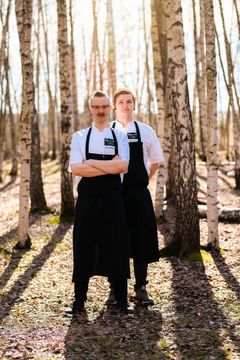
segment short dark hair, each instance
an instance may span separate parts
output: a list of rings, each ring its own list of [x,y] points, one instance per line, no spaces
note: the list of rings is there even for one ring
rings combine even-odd
[[[121,95],[131,95],[133,99],[134,105],[135,108],[136,98],[134,94],[130,89],[126,88],[120,88],[116,90],[113,96],[113,105],[114,109],[116,108],[116,104],[117,98]]]
[[[100,90],[95,90],[97,91],[94,91],[92,95],[90,97],[88,101],[89,107],[91,106],[92,99],[96,97],[106,97],[108,100],[110,104],[110,100],[108,95],[104,92]]]

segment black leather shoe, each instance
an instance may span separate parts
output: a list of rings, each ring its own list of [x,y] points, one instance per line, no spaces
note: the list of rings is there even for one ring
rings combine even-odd
[[[84,302],[82,301],[74,301],[72,305],[73,306],[71,306],[65,310],[65,313],[68,314],[76,315],[82,313],[84,310]]]
[[[128,302],[124,301],[117,302],[117,306],[116,304],[118,310],[119,310],[120,313],[124,314],[128,314],[129,312],[128,306]]]

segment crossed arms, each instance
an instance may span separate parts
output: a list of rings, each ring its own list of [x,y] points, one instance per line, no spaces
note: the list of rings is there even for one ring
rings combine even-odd
[[[128,169],[128,162],[124,160],[122,160],[119,156],[115,156],[112,160],[94,160],[92,159],[86,160],[82,163],[78,163],[74,164],[71,165],[71,169],[74,176],[91,177],[100,176],[108,174],[115,174],[126,173]]]

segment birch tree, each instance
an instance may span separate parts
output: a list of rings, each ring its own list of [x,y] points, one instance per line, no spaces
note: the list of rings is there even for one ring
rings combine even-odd
[[[167,36],[168,44],[169,77],[171,93],[172,105],[173,125],[176,142],[176,174],[175,178],[176,194],[176,226],[173,241],[164,249],[160,251],[160,254],[173,254],[183,256],[193,252],[199,252],[200,246],[200,237],[197,198],[196,175],[195,155],[193,127],[189,102],[187,79],[187,72],[185,56],[183,24],[181,4],[180,0],[167,0],[166,5]]]
[[[60,92],[61,102],[61,138],[62,143],[61,148],[61,216],[60,214],[61,219],[70,218],[73,216],[74,208],[73,187],[71,174],[68,171],[68,166],[70,150],[70,140],[71,135],[70,133],[72,112],[71,95],[70,73],[69,62],[69,48],[68,43],[66,5],[66,0],[57,0],[58,26],[58,41],[59,63]]]
[[[217,206],[218,202],[217,198],[218,192],[218,170],[217,147],[217,100],[216,77],[216,64],[215,41],[214,9],[212,0],[204,0],[205,14],[205,30],[206,46],[207,92],[207,96],[208,100],[207,105],[208,143],[207,154],[207,167],[208,171],[207,182],[207,211],[208,233],[208,240],[212,247],[217,250],[219,249],[218,230],[218,211]]]
[[[156,187],[155,204],[155,215],[157,220],[163,217],[164,187],[167,175],[167,159],[168,161],[167,153],[165,153],[165,146],[163,146],[163,140],[165,135],[164,131],[165,115],[165,86],[164,82],[163,73],[166,69],[163,69],[163,62],[162,57],[167,55],[166,48],[164,54],[161,50],[160,41],[160,36],[163,36],[163,17],[164,19],[162,0],[152,0],[151,3],[151,33],[153,53],[154,77],[155,83],[157,102],[158,111],[157,126],[159,138],[161,143],[163,147],[165,162],[160,164],[157,175]],[[159,9],[159,18],[157,15],[157,9]]]
[[[234,159],[235,163],[235,177],[236,189],[240,189],[240,164],[239,141],[239,136],[238,119],[236,111],[234,102],[233,89],[234,78],[233,69],[233,63],[231,53],[231,48],[230,43],[228,39],[223,11],[222,2],[223,1],[219,0],[219,4],[221,15],[224,34],[225,45],[226,51],[227,64],[228,74],[228,88],[227,86],[229,97],[230,105],[232,112],[233,134]]]
[[[74,132],[78,130],[79,130],[79,126],[78,105],[78,92],[76,72],[75,55],[74,34],[74,28],[73,7],[73,1],[71,0],[69,4],[70,27],[71,40],[70,41],[70,53],[71,73],[71,80],[72,90],[73,110],[73,128]]]
[[[116,57],[115,40],[114,21],[113,17],[113,13],[112,0],[107,0],[107,25],[108,45],[108,79],[109,87],[108,85],[109,91],[109,96],[113,96],[113,95],[116,90]]]
[[[22,68],[22,107],[20,121],[20,150],[21,154],[20,161],[21,162],[20,173],[19,217],[19,228],[18,232],[19,240],[17,244],[17,248],[30,248],[31,242],[28,232],[29,222],[29,206],[30,184],[30,173],[31,151],[31,126],[32,120],[35,116],[34,94],[33,75],[33,67],[31,51],[31,40],[32,18],[32,0],[19,0],[15,2],[15,7],[20,47],[20,51]]]

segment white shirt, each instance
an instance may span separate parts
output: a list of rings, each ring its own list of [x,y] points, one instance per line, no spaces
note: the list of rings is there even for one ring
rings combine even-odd
[[[115,155],[115,147],[113,143],[113,136],[111,131],[110,126],[101,131],[92,124],[92,129],[89,142],[89,153],[104,155]],[[86,139],[89,129],[89,127],[78,131],[73,134],[72,139],[71,145],[69,165],[79,163],[83,163],[86,159]],[[123,133],[114,129],[118,145],[118,154],[122,160],[129,161],[129,148],[127,136]],[[75,176],[76,184],[81,180],[81,176]]]
[[[149,170],[148,163],[159,163],[164,161],[163,152],[159,140],[156,134],[152,128],[148,125],[142,122],[134,120],[138,123],[142,144],[143,142],[143,149],[144,161],[145,167],[149,175]],[[117,129],[121,131],[127,135],[128,133],[128,139],[129,143],[138,141],[136,134],[136,127],[133,120],[124,128],[123,124],[118,121],[116,121],[115,129]],[[111,122],[112,127],[113,122]]]

